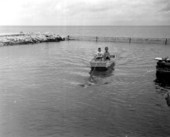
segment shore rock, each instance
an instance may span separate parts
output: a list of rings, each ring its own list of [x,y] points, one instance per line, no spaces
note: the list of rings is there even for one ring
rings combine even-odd
[[[0,35],[0,46],[14,45],[25,44],[31,44],[43,42],[57,42],[62,41],[65,39],[60,36],[52,33],[20,33],[18,34],[12,34],[4,35]]]

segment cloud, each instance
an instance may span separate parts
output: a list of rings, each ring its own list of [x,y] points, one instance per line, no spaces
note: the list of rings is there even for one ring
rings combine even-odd
[[[159,0],[159,4],[162,4],[162,8],[161,11],[168,12],[170,12],[170,1],[168,0]]]
[[[169,0],[71,0],[73,1],[67,0],[25,0],[6,0],[4,1],[0,1],[0,14],[1,20],[0,25],[59,25],[168,25],[169,24],[170,4]]]

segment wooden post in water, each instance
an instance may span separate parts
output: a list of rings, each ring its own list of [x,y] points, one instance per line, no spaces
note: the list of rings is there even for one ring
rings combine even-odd
[[[70,40],[70,36],[68,34],[67,39]]]
[[[98,41],[98,37],[96,35],[96,43]]]
[[[131,43],[131,38],[129,38],[129,43]]]
[[[166,37],[165,44],[166,46],[167,44],[167,39]]]

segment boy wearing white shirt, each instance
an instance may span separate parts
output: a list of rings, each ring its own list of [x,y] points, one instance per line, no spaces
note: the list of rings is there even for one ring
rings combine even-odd
[[[101,59],[102,61],[103,55],[103,51],[102,53],[101,48],[98,48],[98,50],[96,54],[95,55],[95,59],[98,59],[96,60]]]

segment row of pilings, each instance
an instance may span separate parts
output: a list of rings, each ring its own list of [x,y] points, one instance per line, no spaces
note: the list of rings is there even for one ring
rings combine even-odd
[[[12,34],[0,35],[0,46],[12,45],[25,44],[31,44],[45,42],[57,42],[65,40],[69,40],[86,41],[104,42],[109,42],[126,43],[131,43],[148,44],[157,44],[166,45],[170,45],[170,38],[146,38],[128,37],[105,37],[99,36],[101,37],[95,36],[68,36],[64,38],[61,37],[61,36],[51,33],[20,33],[16,34]]]
[[[68,35],[66,38],[66,40],[70,40],[85,41],[89,41],[104,42],[113,42],[128,43],[132,43],[147,44],[157,44],[166,45],[170,45],[170,38],[142,38],[132,37],[134,38],[130,37],[105,37],[99,36],[101,37],[95,36],[72,36]]]

